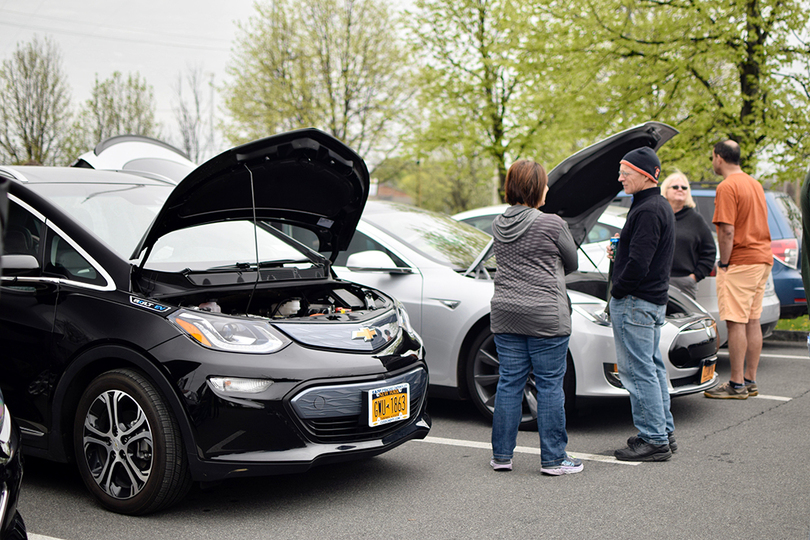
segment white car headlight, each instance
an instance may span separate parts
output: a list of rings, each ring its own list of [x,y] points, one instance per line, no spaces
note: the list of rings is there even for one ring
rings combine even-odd
[[[231,317],[213,313],[179,310],[168,317],[179,329],[196,341],[207,348],[232,352],[260,354],[274,353],[285,347],[286,343],[277,337],[270,324],[266,320],[240,317]]]

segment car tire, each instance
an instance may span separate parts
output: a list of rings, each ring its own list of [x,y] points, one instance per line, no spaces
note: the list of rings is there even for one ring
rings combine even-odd
[[[493,416],[495,399],[499,377],[499,362],[493,334],[486,328],[472,343],[466,364],[466,373],[467,387],[471,399],[488,420],[492,420]],[[530,374],[527,380],[523,393],[521,422],[519,426],[520,430],[536,430],[537,409],[536,390],[534,375]],[[573,363],[569,352],[567,356],[567,368],[563,383],[566,413],[570,415],[574,414],[576,385]]]
[[[92,381],[83,394],[78,404],[74,426],[74,450],[80,474],[86,486],[104,507],[115,512],[130,515],[143,515],[163,509],[181,500],[191,487],[191,478],[184,447],[177,422],[157,387],[142,374],[131,369],[119,369],[102,374]]]

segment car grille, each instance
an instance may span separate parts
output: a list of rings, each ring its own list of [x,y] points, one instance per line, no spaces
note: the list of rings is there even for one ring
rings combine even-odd
[[[716,326],[713,320],[709,318],[703,318],[680,329],[669,350],[669,358],[674,367],[683,368],[698,367],[703,360],[716,355],[718,346]]]
[[[383,437],[401,427],[405,423],[414,420],[422,406],[426,395],[428,376],[425,369],[420,368],[383,380],[360,383],[329,386],[321,386],[309,388],[296,395],[290,402],[295,413],[307,431],[316,441],[326,443],[363,441]],[[396,385],[402,383],[410,383],[410,418],[405,421],[393,422],[375,427],[368,427],[364,413],[364,398],[366,391],[386,386]]]

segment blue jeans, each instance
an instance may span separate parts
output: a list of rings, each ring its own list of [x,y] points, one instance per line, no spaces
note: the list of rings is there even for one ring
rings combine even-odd
[[[670,397],[668,389],[666,370],[659,348],[660,330],[665,321],[666,306],[654,304],[636,297],[629,295],[622,299],[610,298],[610,314],[613,330],[619,374],[622,384],[629,391],[634,425],[639,430],[638,437],[649,443],[659,445],[668,444],[667,432],[674,432],[674,422],[670,409]]]
[[[500,364],[499,368],[500,376],[497,387],[492,434],[493,458],[511,459],[516,445],[516,438],[522,414],[522,403],[524,390],[529,373],[533,370],[537,392],[537,408],[542,468],[560,465],[567,457],[565,450],[568,442],[564,405],[563,379],[566,371],[566,358],[569,336],[540,338],[516,334],[495,334],[495,342]]]

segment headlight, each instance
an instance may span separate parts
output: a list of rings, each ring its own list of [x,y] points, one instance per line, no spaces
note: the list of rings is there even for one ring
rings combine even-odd
[[[261,354],[273,353],[285,347],[286,343],[275,335],[270,324],[266,321],[259,319],[254,320],[246,318],[231,317],[205,312],[195,312],[184,310],[179,310],[167,318],[186,334],[205,347],[213,349],[234,352]]]
[[[273,380],[263,379],[255,379],[228,377],[218,377],[212,376],[207,379],[216,389],[223,392],[248,393],[259,393],[264,391],[273,384]]]
[[[398,319],[399,325],[407,331],[412,337],[415,333],[412,327],[409,316],[404,306],[400,301],[396,300],[396,308]]]

